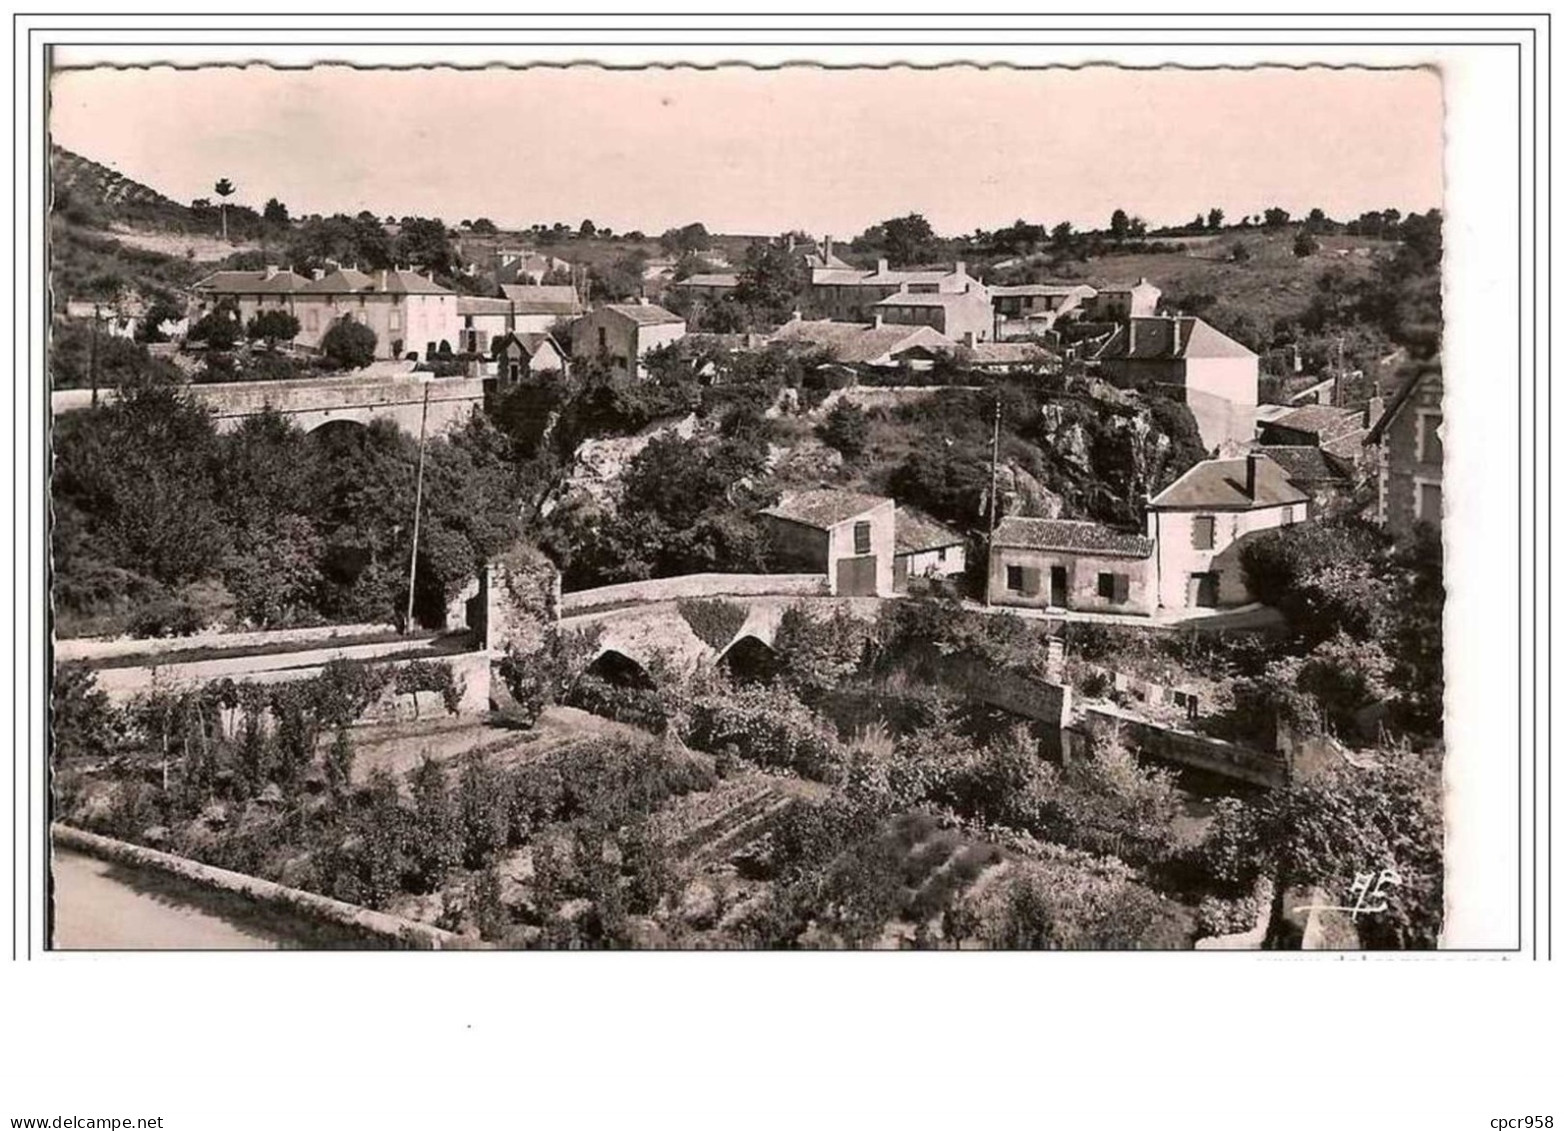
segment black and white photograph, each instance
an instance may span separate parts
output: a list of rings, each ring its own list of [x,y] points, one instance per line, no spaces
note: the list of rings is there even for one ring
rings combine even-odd
[[[253,1086],[210,1074],[219,1014],[235,1074],[259,1045],[355,1081],[300,1127],[504,1123],[489,1083],[571,1049],[603,1051],[544,1089],[621,1080],[601,1119],[680,1118],[679,1089],[781,1089],[757,1126],[799,1126],[809,1101],[854,1126],[960,1124],[973,1087],[1129,1043],[1097,1123],[1092,1093],[1029,1109],[984,1101],[967,1123],[1068,1113],[1067,1125],[1145,1126],[1199,1074],[1241,1079],[1210,1126],[1318,1127],[1369,1025],[1414,1098],[1340,1123],[1547,1131],[1526,1045],[1508,1093],[1418,1051],[1441,1026],[1478,1036],[1439,978],[1498,1013],[1484,975],[1517,977],[1551,955],[1548,18],[1309,16],[861,16],[310,15],[16,17],[15,630],[13,956],[48,974],[40,1049],[112,1012],[143,1033],[117,1092],[96,1075],[75,1107],[34,1080],[20,1127],[263,1127],[294,1118],[286,1075],[246,1113],[211,1114]],[[802,1051],[851,1085],[885,1084],[884,1105],[784,1087],[773,1070]],[[442,1117],[444,1064],[475,1082]],[[173,1056],[207,1083],[168,1092]],[[707,1114],[744,1124],[743,1105],[712,1095]],[[580,1114],[537,1093],[540,1124]],[[1269,1123],[1261,1091],[1294,1099]]]

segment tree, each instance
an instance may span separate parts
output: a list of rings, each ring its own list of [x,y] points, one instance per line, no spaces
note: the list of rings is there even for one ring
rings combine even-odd
[[[290,218],[287,206],[273,196],[264,205],[262,216],[265,222],[272,225],[285,226],[289,223]]]
[[[832,409],[819,429],[820,438],[829,446],[840,452],[846,459],[855,459],[864,452],[867,441],[867,419],[863,410],[847,400],[841,400]]]
[[[236,188],[229,179],[225,177],[218,180],[214,186],[214,190],[220,198],[220,212],[222,228],[222,238],[226,241],[228,237],[226,206],[227,198],[236,193]]]
[[[1273,206],[1265,210],[1263,216],[1265,227],[1280,227],[1286,225],[1290,219],[1290,214],[1285,210],[1279,207]]]
[[[365,367],[374,360],[378,337],[372,329],[348,316],[344,316],[328,328],[321,341],[321,351],[334,369],[356,369]]]
[[[861,242],[885,251],[892,264],[903,265],[925,262],[932,257],[934,232],[926,218],[917,213],[910,213],[905,216],[890,219],[867,229],[860,238]]]
[[[1116,209],[1112,214],[1110,222],[1110,233],[1115,241],[1122,242],[1128,236],[1130,228],[1130,218],[1123,209]]]
[[[101,758],[110,754],[119,724],[118,715],[104,692],[98,687],[96,675],[84,662],[69,662],[57,665],[50,683],[51,701],[49,720],[52,761],[54,765],[82,758]]]
[[[1249,261],[1252,257],[1252,255],[1247,244],[1241,242],[1234,244],[1230,253],[1230,258],[1232,262],[1241,263]]]
[[[136,341],[144,343],[158,343],[168,341],[168,335],[160,328],[166,323],[176,323],[184,317],[183,312],[172,303],[166,300],[155,301],[137,325],[135,335]]]
[[[239,341],[243,328],[239,322],[237,309],[225,304],[220,304],[195,323],[186,334],[189,341],[204,342],[212,351],[225,352],[233,349]]]
[[[453,273],[456,262],[455,252],[448,229],[439,219],[416,217],[404,217],[396,242],[395,258],[402,263],[415,265],[436,275],[448,276]]]
[[[252,341],[265,341],[268,350],[275,350],[279,341],[291,341],[298,336],[301,326],[299,319],[289,311],[279,309],[259,311],[246,326],[246,335]]]
[[[578,230],[579,238],[586,239],[592,238],[596,235],[597,231],[596,225],[589,219],[584,219],[581,223]]]
[[[1211,208],[1207,214],[1207,225],[1211,230],[1218,231],[1222,228],[1225,216],[1223,210],[1219,208]]]
[[[679,228],[671,228],[664,232],[660,238],[660,245],[666,254],[676,256],[708,250],[712,245],[711,237],[703,223],[695,222]]]
[[[493,221],[487,218],[480,217],[472,222],[471,230],[476,234],[487,235],[492,235],[497,233],[497,228]]]
[[[1320,248],[1319,241],[1308,230],[1300,230],[1294,240],[1292,250],[1295,257],[1304,258],[1314,255]]]
[[[808,286],[809,278],[801,257],[789,252],[784,245],[755,243],[746,248],[743,264],[733,296],[734,301],[748,309],[750,323],[761,322],[775,323],[786,320],[797,305]]]

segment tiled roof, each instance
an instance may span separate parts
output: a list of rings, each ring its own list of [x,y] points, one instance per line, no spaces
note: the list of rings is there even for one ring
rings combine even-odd
[[[892,357],[898,352],[920,345],[934,352],[955,350],[956,342],[928,326],[883,325],[876,328],[873,324],[796,319],[783,325],[772,337],[772,341],[802,343],[821,347],[831,351],[837,360],[845,364],[870,364]]]
[[[1267,422],[1278,427],[1328,438],[1361,429],[1362,410],[1332,406],[1316,405],[1305,405],[1294,408]]]
[[[290,293],[304,289],[309,281],[289,270],[277,271],[269,275],[266,270],[256,271],[218,271],[192,284],[194,289],[217,294],[253,294]]]
[[[431,279],[411,271],[395,270],[389,270],[381,272],[376,272],[371,278],[369,290],[372,292],[387,293],[449,295],[454,293],[437,284]]]
[[[835,489],[816,489],[802,491],[784,496],[779,503],[760,512],[764,514],[825,530],[893,501],[888,498]]]
[[[548,334],[532,332],[510,332],[494,341],[494,349],[502,348],[509,342],[513,340],[518,343],[529,358],[534,357],[545,344],[552,345],[557,353],[563,356],[563,352]]]
[[[462,295],[457,300],[457,315],[510,315],[512,308],[511,304],[507,299]]]
[[[994,547],[1063,551],[1090,554],[1144,558],[1150,556],[1154,548],[1152,542],[1141,533],[1104,526],[1094,522],[1024,517],[1005,517],[996,527],[993,538]]]
[[[1053,355],[1045,349],[1031,342],[984,342],[967,347],[972,363],[978,365],[998,365],[1039,363],[1050,359]]]
[[[1096,354],[1098,360],[1162,360],[1204,358],[1250,358],[1256,356],[1249,349],[1196,317],[1145,317],[1131,319],[1131,326],[1120,326]],[[1174,331],[1175,325],[1177,329],[1176,345]]]
[[[1296,483],[1331,481],[1350,481],[1351,471],[1345,461],[1322,448],[1310,445],[1260,445],[1254,450],[1279,465],[1290,479]]]
[[[738,274],[726,273],[706,273],[691,275],[675,284],[677,286],[725,288],[732,288],[737,287],[739,280]]]
[[[660,306],[650,304],[628,303],[626,304],[605,304],[598,308],[626,318],[640,326],[651,325],[681,323],[685,320]]]
[[[1063,296],[1078,294],[1089,297],[1099,293],[1092,287],[1085,284],[1027,284],[1004,286],[994,286],[989,289],[993,296],[1014,297],[1034,296],[1038,297]]]
[[[352,268],[336,268],[317,279],[309,280],[301,290],[306,293],[351,293],[367,289],[371,285],[372,281],[369,275]]]
[[[1098,294],[1126,294],[1138,289],[1160,290],[1143,277],[1134,283],[1115,283],[1105,284],[1097,288]]]
[[[522,285],[508,284],[501,287],[502,294],[513,306],[516,314],[552,314],[567,315],[579,313],[581,308],[578,296],[574,288],[568,285]]]
[[[1309,497],[1290,482],[1282,466],[1260,455],[1256,465],[1256,486],[1252,497],[1247,490],[1247,458],[1203,461],[1192,468],[1152,500],[1147,506],[1159,509],[1249,509],[1304,502]]]
[[[875,305],[887,307],[945,307],[977,302],[986,304],[987,300],[982,295],[969,292],[946,292],[936,293],[914,292],[896,292],[878,301]]]
[[[896,525],[895,548],[897,553],[908,553],[928,551],[965,543],[964,536],[921,512],[900,506],[896,513]]]
[[[840,268],[816,268],[812,270],[811,281],[813,285],[857,285],[863,283],[872,273],[868,271],[844,267]]]

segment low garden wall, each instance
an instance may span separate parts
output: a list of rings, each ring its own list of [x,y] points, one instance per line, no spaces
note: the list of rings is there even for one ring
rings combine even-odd
[[[316,642],[324,644],[395,632],[395,626],[390,624],[350,624],[249,632],[207,632],[188,636],[151,638],[119,637],[110,638],[96,637],[55,640],[54,659],[60,662],[105,660],[127,656],[156,655],[200,649],[245,648]]]
[[[1126,742],[1149,755],[1269,788],[1281,787],[1291,778],[1289,759],[1283,754],[1255,749],[1219,739],[1160,725],[1102,705],[1090,705],[1079,711],[1078,721],[1094,720],[1109,726],[1118,726]]]
[[[819,596],[829,594],[829,581],[825,574],[737,574],[701,573],[669,578],[645,580],[564,593],[560,599],[560,616],[566,618],[609,607],[667,601],[690,597]]]
[[[251,876],[210,866],[187,858],[124,842],[57,823],[50,828],[53,844],[130,866],[164,872],[210,889],[226,892],[303,917],[337,926],[405,948],[414,949],[436,949],[471,948],[472,942],[451,932]]]

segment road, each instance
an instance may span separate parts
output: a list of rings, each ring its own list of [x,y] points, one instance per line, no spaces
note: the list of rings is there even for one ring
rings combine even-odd
[[[58,949],[131,950],[186,949],[204,950],[325,948],[373,945],[354,941],[310,923],[257,907],[236,896],[207,891],[185,881],[150,870],[140,870],[57,847],[52,860],[55,908],[53,945]]]

